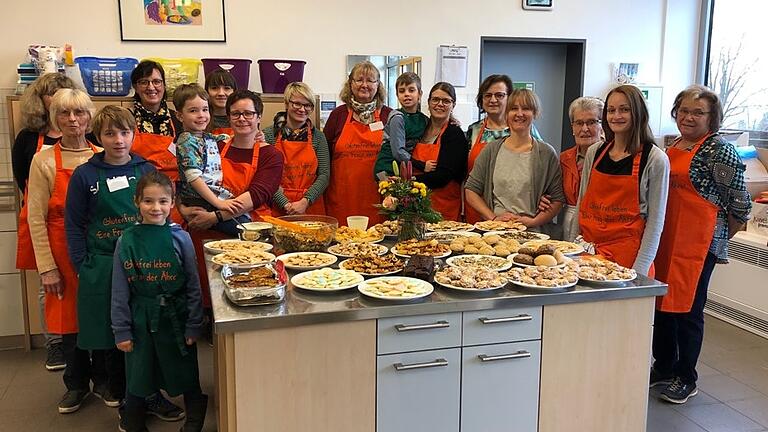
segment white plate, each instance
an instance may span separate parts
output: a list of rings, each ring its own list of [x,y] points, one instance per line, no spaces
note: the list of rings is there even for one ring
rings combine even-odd
[[[216,240],[207,242],[203,245],[205,250],[210,253],[215,254],[226,252],[225,250],[212,247],[212,245],[219,242],[228,243],[246,243],[258,246],[261,251],[267,252],[273,249],[272,245],[268,243],[251,241],[247,241],[236,239],[224,239],[222,240]]]
[[[580,244],[572,243],[579,248],[576,250],[568,252],[563,252],[564,255],[577,255],[582,253],[585,251],[583,247],[584,246],[578,245]],[[533,240],[531,241],[522,243],[521,247],[531,247],[533,246],[528,246],[528,243],[535,242],[541,242],[538,240]],[[571,243],[573,242],[568,242]]]
[[[454,235],[458,237],[479,237],[482,235],[479,233],[467,231],[433,231],[426,233],[425,238],[430,238],[435,237],[439,235]],[[450,242],[440,241],[443,242],[448,243]]]
[[[498,235],[505,239],[505,235],[509,234],[516,231],[512,230],[510,231],[488,231],[483,233],[481,236],[486,237],[494,235]],[[550,236],[545,234],[531,231],[519,231],[524,232],[528,234],[535,235],[540,240],[546,240],[550,239]],[[516,240],[522,244],[531,240],[523,240],[525,241]]]
[[[523,267],[539,267],[536,265],[530,265],[517,262],[513,260],[514,257],[519,254],[515,253],[510,255],[506,258],[510,261],[510,263],[516,266]],[[562,264],[560,264],[553,266],[546,266],[549,268],[562,268],[566,266],[567,262],[567,261]]]
[[[619,286],[623,285],[624,283],[633,281],[638,277],[636,276],[630,279],[612,280],[595,280],[587,279],[579,277],[580,281],[587,283],[591,285],[606,287]]]
[[[395,246],[393,246],[391,250],[391,252],[395,255],[399,257],[405,258],[409,258],[412,256],[410,255],[402,254],[397,252],[397,250]],[[431,256],[436,259],[441,258],[447,257],[451,255],[451,251],[449,249],[448,251],[440,255],[429,255],[427,256]]]
[[[455,232],[459,231],[468,232],[474,230],[475,227],[473,225],[465,223],[458,223],[461,224],[454,229],[438,228],[431,228],[429,223],[427,226],[427,230],[431,232]]]
[[[415,278],[395,276],[384,276],[370,279],[358,285],[358,291],[362,294],[369,297],[383,300],[396,301],[400,301],[411,300],[425,297],[430,295],[434,290],[433,285],[425,281]],[[404,280],[420,284],[425,290],[424,292],[407,297],[397,297],[380,295],[370,291],[370,283],[382,280],[393,280],[391,279]]]
[[[574,286],[578,283],[575,282],[560,286],[549,287],[537,285],[523,283],[521,282],[517,282],[509,278],[509,282],[515,285],[526,288],[540,290],[557,290],[569,288]]]
[[[321,292],[332,292],[345,290],[353,288],[359,284],[364,281],[363,276],[358,273],[353,271],[344,270],[348,272],[354,273],[356,277],[353,282],[338,287],[330,288],[322,288],[307,286],[300,283],[299,281],[309,274],[321,270],[313,270],[311,271],[303,272],[296,275],[291,278],[291,282],[294,286],[305,290]]]
[[[495,231],[497,232],[502,231],[500,232],[515,231],[525,231],[525,229],[514,228],[508,227],[510,228],[504,228],[500,229],[498,228],[492,229],[482,228],[481,222],[474,223],[473,227],[477,230],[485,233],[486,232],[491,232]]]
[[[505,261],[507,263],[500,267],[491,269],[499,272],[508,270],[513,266],[512,262],[508,259],[500,257],[488,255],[474,254],[469,254],[465,255],[459,255],[451,257],[446,259],[446,264],[453,267],[464,267],[456,262],[462,259],[469,258],[484,258],[497,259]]]
[[[220,257],[224,253],[220,254],[214,255],[211,260],[215,264],[223,266],[227,265],[233,268],[250,268],[264,265],[269,263],[275,260],[276,256],[273,254],[266,252],[261,252],[264,254],[263,261],[254,262],[250,263],[225,263],[217,261],[217,257]]]
[[[398,273],[402,271],[404,269],[399,269],[399,270],[382,273],[373,273],[357,272],[360,274],[364,276],[380,276],[393,275]],[[339,264],[339,268],[346,269],[345,264],[345,263],[351,259],[347,259],[345,260],[340,262]]]
[[[338,259],[335,255],[319,252],[296,252],[294,253],[289,253],[281,255],[276,258],[283,262],[286,268],[292,270],[310,270],[317,269],[325,267],[332,265],[336,263]],[[308,256],[312,256],[310,255],[320,256],[327,259],[327,262],[323,264],[311,266],[303,266],[293,265],[288,263],[288,259],[292,257]]]
[[[494,287],[480,289],[472,288],[468,288],[460,287],[440,282],[435,280],[436,283],[443,287],[451,289],[460,291],[475,292],[483,292],[496,290],[505,287],[507,284],[507,282],[501,285]]]
[[[340,244],[335,244],[329,247],[328,247],[327,251],[337,256],[346,258],[350,258],[354,257],[353,255],[345,254],[340,253],[336,251],[340,246]],[[368,244],[375,247],[378,251],[378,255],[385,255],[389,251],[387,247],[383,245],[375,244],[369,242]]]

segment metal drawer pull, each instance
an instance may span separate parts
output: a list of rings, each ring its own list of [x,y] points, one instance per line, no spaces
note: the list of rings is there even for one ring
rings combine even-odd
[[[531,357],[531,353],[525,350],[521,350],[514,353],[498,355],[490,355],[481,354],[477,356],[482,362],[486,362],[502,360],[518,359],[527,358]]]
[[[491,318],[482,317],[478,320],[483,324],[487,324],[504,323],[510,322],[529,321],[533,319],[532,315],[525,314],[521,314],[516,316],[511,317]]]
[[[402,332],[418,330],[426,330],[431,329],[446,328],[450,327],[449,322],[443,320],[433,323],[429,324],[407,325],[403,324],[399,324],[394,326],[398,332]]]
[[[398,371],[404,371],[408,370],[419,369],[448,366],[448,361],[444,359],[436,359],[436,360],[429,362],[409,364],[396,363],[392,366]]]

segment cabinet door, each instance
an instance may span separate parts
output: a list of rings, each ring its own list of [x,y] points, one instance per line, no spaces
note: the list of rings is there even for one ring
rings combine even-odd
[[[379,319],[377,325],[377,354],[387,354],[423,350],[428,350],[452,348],[461,346],[461,327],[462,317],[460,312]]]
[[[524,342],[463,348],[462,359],[461,432],[507,431],[522,432],[536,432],[538,427],[540,341]]]
[[[541,324],[542,306],[536,307],[499,309],[479,311],[463,312],[463,346],[480,345],[541,339]]]
[[[429,431],[450,432],[459,432],[459,416],[461,361],[461,348],[444,350],[438,350],[378,356],[377,361],[377,432],[425,432]]]

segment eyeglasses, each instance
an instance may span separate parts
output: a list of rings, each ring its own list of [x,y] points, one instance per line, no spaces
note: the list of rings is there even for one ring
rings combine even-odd
[[[148,87],[150,83],[151,84],[155,87],[159,87],[164,85],[164,81],[160,79],[151,79],[153,80],[145,79],[141,79],[137,81],[138,86],[144,87]]]
[[[310,103],[306,103],[306,104],[294,101],[289,101],[289,103],[292,108],[297,110],[302,108],[306,111],[312,111],[314,107],[314,105]]]
[[[586,125],[588,127],[592,127],[601,123],[601,120],[595,119],[591,119],[589,120],[584,121],[580,120],[574,121],[571,124],[577,128],[581,128]]]
[[[502,92],[498,92],[494,93],[486,93],[482,95],[483,100],[489,101],[493,98],[497,99],[495,100],[500,100],[506,97],[508,93]]]
[[[683,118],[684,118],[690,115],[691,116],[695,119],[699,119],[710,112],[709,111],[705,111],[697,110],[691,111],[687,109],[683,108],[677,110],[676,117]]]
[[[452,105],[454,101],[452,99],[448,98],[431,97],[428,102],[434,105],[443,105],[448,106]]]
[[[251,111],[245,110],[247,111],[239,112],[236,111],[228,113],[230,118],[235,120],[241,117],[242,117],[247,120],[251,120],[255,117],[257,113],[255,111]]]
[[[374,85],[378,84],[378,80],[376,80],[357,78],[359,79],[354,79],[352,80],[355,84],[360,85],[367,83],[373,85]]]

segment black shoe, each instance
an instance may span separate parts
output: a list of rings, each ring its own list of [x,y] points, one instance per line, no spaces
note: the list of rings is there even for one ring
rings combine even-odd
[[[119,407],[121,402],[120,398],[113,395],[109,388],[108,384],[104,383],[100,383],[98,384],[94,384],[92,392],[95,396],[103,400],[106,406],[114,408]]]
[[[82,390],[68,390],[64,395],[58,405],[58,412],[62,414],[72,413],[76,411],[80,408],[83,401],[91,392],[87,389]]]
[[[658,386],[668,386],[672,383],[674,379],[674,375],[671,374],[667,375],[659,373],[656,369],[652,367],[650,372],[650,376],[649,389]]]
[[[671,403],[682,404],[686,402],[689,398],[698,394],[698,390],[696,384],[686,384],[678,377],[676,377],[671,384],[661,391],[660,398]]]
[[[158,392],[155,394],[146,398],[146,414],[153,415],[164,421],[173,422],[182,420],[185,416],[185,411],[171,402]]]
[[[121,432],[148,432],[145,423],[145,414],[143,410],[139,410],[133,413],[128,412],[122,407],[121,407],[118,414],[119,420],[118,430]]]
[[[180,430],[180,432],[201,432],[204,425],[206,415],[208,396],[202,393],[200,397],[193,400],[187,400],[185,397],[185,406],[187,413],[186,421]]]
[[[46,369],[50,371],[56,371],[65,369],[66,363],[64,360],[63,348],[61,343],[55,343],[49,345],[47,349],[47,356],[45,364]]]

